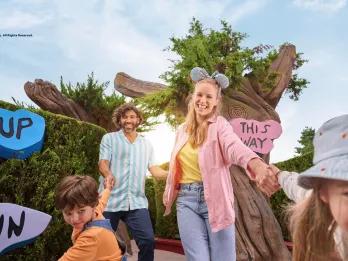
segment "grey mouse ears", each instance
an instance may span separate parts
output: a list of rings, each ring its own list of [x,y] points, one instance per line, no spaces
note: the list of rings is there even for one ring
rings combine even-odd
[[[213,79],[217,82],[218,86],[222,89],[226,89],[229,85],[229,80],[226,75],[223,74],[216,71],[210,76],[204,68],[196,67],[195,67],[191,70],[190,75],[191,79],[196,83],[204,79],[209,78]]]

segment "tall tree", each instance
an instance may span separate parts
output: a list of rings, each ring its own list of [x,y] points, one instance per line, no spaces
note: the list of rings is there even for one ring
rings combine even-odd
[[[313,145],[313,141],[315,133],[315,129],[310,127],[308,127],[306,126],[304,130],[302,130],[300,138],[297,142],[301,145],[299,147],[295,147],[295,151],[298,157],[299,156],[309,153],[313,153],[314,149]]]
[[[171,37],[171,45],[166,49],[175,53],[178,59],[172,61],[172,65],[169,70],[163,73],[161,77],[167,84],[166,89],[160,84],[136,79],[122,72],[117,74],[115,80],[115,88],[122,93],[138,98],[145,111],[155,116],[165,114],[167,122],[175,126],[183,122],[187,109],[187,99],[191,92],[193,87],[188,75],[191,69],[196,66],[204,67],[211,72],[218,70],[225,73],[229,77],[231,84],[223,93],[223,103],[222,114],[229,120],[236,118],[254,119],[261,121],[272,119],[281,122],[275,109],[283,93],[289,93],[290,99],[297,100],[303,89],[307,87],[308,82],[293,72],[303,65],[305,60],[301,58],[301,54],[296,53],[295,46],[287,43],[283,45],[277,50],[268,45],[260,45],[254,48],[241,47],[241,43],[245,39],[246,34],[233,31],[230,25],[223,21],[221,31],[205,29],[198,20],[193,19],[188,33],[184,38]],[[234,189],[235,198],[237,242],[237,260],[290,260],[290,255],[285,246],[279,226],[270,208],[268,200],[248,178],[244,171],[236,166],[232,166],[230,170]],[[268,162],[269,154],[260,156]]]

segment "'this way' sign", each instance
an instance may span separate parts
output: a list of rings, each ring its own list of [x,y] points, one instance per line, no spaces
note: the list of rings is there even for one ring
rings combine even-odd
[[[281,135],[282,131],[281,125],[277,122],[273,120],[269,120],[261,122],[254,120],[248,120],[241,118],[231,119],[230,123],[232,124],[234,131],[240,138],[245,145],[255,152],[265,154],[269,153],[273,147],[273,140],[277,138]]]
[[[21,109],[14,112],[0,108],[0,157],[7,159],[13,158],[24,159],[28,158],[33,153],[42,149],[44,139],[45,125],[45,121],[43,117],[27,110]]]

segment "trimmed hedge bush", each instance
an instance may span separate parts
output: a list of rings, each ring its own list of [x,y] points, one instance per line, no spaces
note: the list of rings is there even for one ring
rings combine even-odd
[[[172,213],[167,216],[163,216],[164,212],[163,197],[165,186],[165,180],[159,181],[154,180],[156,179],[149,178],[146,184],[148,187],[149,185],[153,188],[153,192],[147,188],[146,193],[149,203],[149,209],[151,217],[155,216],[155,221],[152,223],[154,227],[155,236],[166,238],[175,239],[179,239],[179,233],[177,224],[175,203],[172,209]],[[168,170],[169,166],[168,162],[163,164],[159,166],[163,169]]]
[[[47,261],[52,260],[57,260],[71,245],[71,230],[70,226],[64,224],[61,213],[54,208],[54,190],[56,185],[64,176],[77,174],[82,175],[90,175],[97,179],[99,175],[97,169],[97,165],[99,150],[99,144],[102,136],[106,133],[104,129],[91,124],[78,121],[74,119],[40,110],[30,110],[44,117],[46,122],[46,127],[44,147],[40,153],[36,153],[26,160],[9,160],[1,161],[0,166],[0,202],[6,202],[13,203],[38,210],[52,215],[52,220],[45,232],[33,243],[24,247],[12,251],[1,257],[1,260],[43,260]],[[18,106],[0,101],[0,108],[2,108],[14,111],[20,109]]]
[[[152,224],[153,228],[154,232],[155,231],[156,217],[157,213],[155,197],[155,182],[153,178],[151,177],[147,177],[145,183],[145,193],[148,200],[149,205],[148,207]]]
[[[155,232],[156,236],[173,239],[180,239],[179,234],[176,215],[176,208],[174,203],[173,205],[171,214],[167,216],[163,216],[165,209],[163,203],[163,195],[165,187],[165,181],[155,181],[156,202],[156,206],[157,212],[156,219]]]

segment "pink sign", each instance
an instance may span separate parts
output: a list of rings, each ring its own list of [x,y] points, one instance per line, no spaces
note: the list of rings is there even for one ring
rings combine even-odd
[[[277,122],[273,120],[269,120],[261,122],[254,120],[248,120],[241,118],[231,119],[230,122],[233,127],[235,133],[239,136],[243,143],[255,152],[266,154],[272,150],[273,146],[273,140],[277,138],[281,135],[282,131],[281,125]]]

